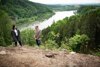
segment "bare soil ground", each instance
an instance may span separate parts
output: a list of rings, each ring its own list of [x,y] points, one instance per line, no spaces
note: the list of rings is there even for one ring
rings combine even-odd
[[[89,55],[76,53],[72,52],[73,53],[65,51],[64,50],[62,51],[56,51],[44,50],[39,48],[25,47],[0,47],[0,67],[100,67],[100,57]]]

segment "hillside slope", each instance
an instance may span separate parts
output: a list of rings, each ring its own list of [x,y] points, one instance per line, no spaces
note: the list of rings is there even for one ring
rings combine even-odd
[[[43,18],[45,15],[45,18],[52,15],[53,13],[46,5],[32,2],[27,0],[0,0],[0,9],[5,11],[5,12],[9,14],[9,16],[11,16],[13,20],[17,20],[16,21],[20,19],[21,19],[25,18],[23,19],[31,18],[31,20],[35,20],[34,21],[38,19],[45,19]]]
[[[6,47],[0,47],[0,67],[100,67],[100,57],[90,55],[80,54],[72,52],[70,53],[63,50],[61,51],[57,51],[43,50],[38,48],[26,47],[18,48],[20,47],[15,47],[11,48],[10,46],[10,48],[8,47],[4,48]]]

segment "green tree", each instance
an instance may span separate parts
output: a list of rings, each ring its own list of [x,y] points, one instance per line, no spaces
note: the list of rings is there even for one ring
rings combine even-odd
[[[6,14],[8,13],[3,12],[5,11],[0,10],[0,45],[3,46],[7,46],[11,44],[11,28],[12,22],[8,15]]]

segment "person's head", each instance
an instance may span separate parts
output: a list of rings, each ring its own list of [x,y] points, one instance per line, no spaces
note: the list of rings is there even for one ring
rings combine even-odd
[[[40,28],[37,26],[35,26],[35,29],[38,30]]]
[[[12,27],[13,30],[17,28],[16,27],[14,24]]]

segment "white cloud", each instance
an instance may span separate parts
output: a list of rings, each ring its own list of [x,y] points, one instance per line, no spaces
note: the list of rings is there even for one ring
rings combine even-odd
[[[39,3],[48,4],[80,4],[89,3],[87,4],[92,3],[100,3],[100,0],[30,0],[30,1]]]

